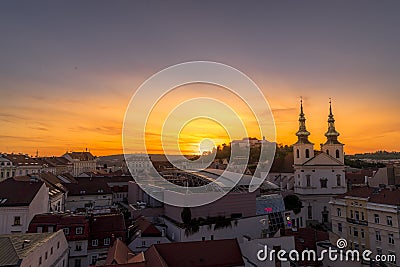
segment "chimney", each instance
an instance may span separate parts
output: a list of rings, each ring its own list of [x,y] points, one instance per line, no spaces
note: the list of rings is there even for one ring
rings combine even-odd
[[[25,248],[25,244],[28,245],[29,245],[31,241],[29,240],[24,240],[22,244],[22,248]]]

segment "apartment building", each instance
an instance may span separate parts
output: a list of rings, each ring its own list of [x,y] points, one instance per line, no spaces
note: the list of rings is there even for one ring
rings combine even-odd
[[[330,203],[332,218],[332,231],[339,236],[346,239],[350,248],[360,250],[368,249],[372,251],[374,255],[396,255],[396,259],[400,259],[400,233],[399,229],[400,223],[400,190],[392,188],[383,189],[367,187],[359,187],[332,199]],[[391,266],[396,266],[396,262],[388,262],[387,264]]]

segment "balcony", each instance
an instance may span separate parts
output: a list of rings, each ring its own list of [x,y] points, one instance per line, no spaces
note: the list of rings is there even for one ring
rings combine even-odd
[[[354,219],[348,217],[346,218],[347,222],[354,224],[356,224],[364,226],[368,226],[368,221],[364,220],[360,220]]]

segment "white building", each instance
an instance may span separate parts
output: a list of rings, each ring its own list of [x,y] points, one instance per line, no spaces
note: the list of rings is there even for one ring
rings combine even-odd
[[[0,154],[0,182],[8,178],[10,178],[14,176],[15,174],[15,169],[16,169],[11,160],[10,160],[5,156],[7,155]]]
[[[305,119],[302,102],[301,103],[299,122],[299,129],[296,134],[299,140],[293,145],[294,155],[294,171],[295,181],[294,192],[301,199],[303,206],[300,215],[307,224],[311,224],[322,223],[329,227],[330,220],[329,209],[329,202],[332,197],[346,192],[344,159],[343,144],[339,142],[337,138],[339,135],[335,128],[331,104],[328,119],[328,130],[325,135],[328,139],[321,147],[321,151],[314,151],[314,144],[308,140],[309,133],[306,128]]]
[[[49,266],[56,267],[66,267],[68,263],[68,244],[62,230],[54,233],[38,233],[20,234],[0,235],[0,250],[4,253],[0,253],[0,260],[1,266],[19,266],[24,267],[41,266],[45,267]]]
[[[80,174],[84,172],[96,171],[97,158],[94,156],[89,152],[87,151],[85,152],[69,152],[63,155],[63,157],[73,164],[73,171],[72,173],[74,177],[76,177]]]
[[[134,175],[144,172],[144,171],[148,171],[152,169],[152,163],[149,156],[146,154],[131,154],[126,156],[126,162],[129,169],[133,176]]]
[[[49,190],[43,182],[36,182],[16,181],[10,178],[0,183],[0,234],[19,233],[25,233],[27,230],[30,222],[34,215],[48,212]]]
[[[17,154],[11,153],[13,154],[3,154],[3,157],[7,158],[8,160],[12,162],[12,165],[15,170],[12,174],[12,176],[19,176],[31,174],[35,173],[39,173],[41,170],[42,166],[38,161],[31,157],[25,154]]]

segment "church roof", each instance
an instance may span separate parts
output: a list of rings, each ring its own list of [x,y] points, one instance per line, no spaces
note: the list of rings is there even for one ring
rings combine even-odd
[[[343,163],[331,156],[321,151],[315,151],[314,153],[314,157],[311,158],[302,164],[304,166],[332,166],[343,165]]]

